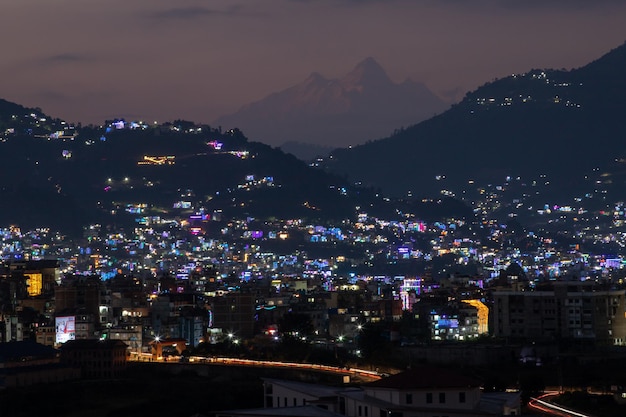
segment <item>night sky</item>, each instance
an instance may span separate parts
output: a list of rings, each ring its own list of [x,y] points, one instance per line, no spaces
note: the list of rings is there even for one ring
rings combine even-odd
[[[72,122],[99,123],[114,117],[162,122],[179,118],[207,123],[244,105],[302,81],[314,70],[332,79],[344,75],[365,57],[374,57],[397,83],[407,78],[420,81],[446,100],[461,99],[465,92],[495,78],[536,68],[572,68],[581,66],[626,42],[626,1],[620,0],[210,0],[54,0],[3,0],[0,9],[0,36],[3,54],[0,60],[0,97],[29,107],[41,107],[46,113]]]

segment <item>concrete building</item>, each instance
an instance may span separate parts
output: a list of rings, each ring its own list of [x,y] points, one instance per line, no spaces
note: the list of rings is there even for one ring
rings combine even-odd
[[[245,339],[252,338],[254,334],[255,297],[251,294],[237,293],[230,293],[222,296],[214,297],[211,302],[212,321],[212,327],[222,329],[222,333],[231,333],[235,334],[237,338]]]
[[[64,278],[62,285],[55,287],[54,295],[55,297],[55,315],[62,315],[66,312],[74,312],[81,311],[99,320],[100,314],[100,308],[101,282],[99,276],[73,276]]]
[[[81,369],[83,378],[112,378],[117,377],[126,369],[127,361],[127,345],[123,342],[119,340],[95,340],[69,340],[60,347],[62,364]]]
[[[381,379],[362,386],[362,391],[348,391],[341,394],[341,401],[345,402],[345,415],[357,417],[376,417],[380,416],[407,417],[461,416],[466,417],[485,415],[480,409],[481,392],[480,383],[476,380],[438,369],[432,368],[424,369],[417,368],[412,370]]]
[[[60,361],[59,351],[51,347],[32,342],[16,341],[17,342],[0,343],[0,388],[24,386],[37,384],[50,383],[55,383],[67,380],[76,379],[80,376],[80,370],[71,367],[62,365]]]
[[[598,288],[591,282],[554,282],[547,286],[530,291],[500,291],[494,293],[494,336],[499,337],[528,340],[555,339],[570,339],[585,340],[603,345],[626,345],[626,290],[610,290]]]
[[[438,416],[475,417],[519,415],[521,412],[520,393],[504,393],[486,394],[481,391],[480,381],[439,368],[421,367],[397,374],[359,386],[328,386],[291,381],[264,378],[264,409],[223,411],[217,414],[223,417],[246,416],[312,416],[319,415],[355,417],[434,417]],[[317,407],[317,412],[310,408]]]

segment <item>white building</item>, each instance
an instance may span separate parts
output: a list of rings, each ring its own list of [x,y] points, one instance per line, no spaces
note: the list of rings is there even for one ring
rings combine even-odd
[[[502,393],[486,394],[482,392],[480,384],[477,380],[442,369],[431,367],[420,367],[356,387],[337,386],[333,387],[306,383],[264,378],[264,404],[266,408],[262,410],[232,410],[218,413],[218,417],[253,416],[283,416],[287,412],[290,416],[312,415],[312,407],[317,407],[316,415],[355,417],[480,417],[517,415],[521,414],[520,393]]]

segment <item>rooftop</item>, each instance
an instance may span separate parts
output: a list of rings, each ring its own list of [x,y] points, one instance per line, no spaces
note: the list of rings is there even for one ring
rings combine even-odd
[[[456,388],[481,387],[481,382],[473,378],[441,368],[431,367],[419,367],[371,382],[362,386],[366,389],[371,388],[402,389],[400,390],[420,389],[443,388]]]

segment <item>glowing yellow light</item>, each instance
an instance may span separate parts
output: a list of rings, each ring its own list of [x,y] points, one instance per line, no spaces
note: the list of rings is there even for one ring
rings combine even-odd
[[[472,306],[477,309],[478,326],[478,333],[481,334],[488,333],[488,322],[489,308],[483,303],[480,300],[474,299],[470,300],[462,300],[463,302]]]
[[[30,296],[37,296],[41,294],[42,290],[42,273],[26,273],[24,274],[27,278],[28,294]]]

